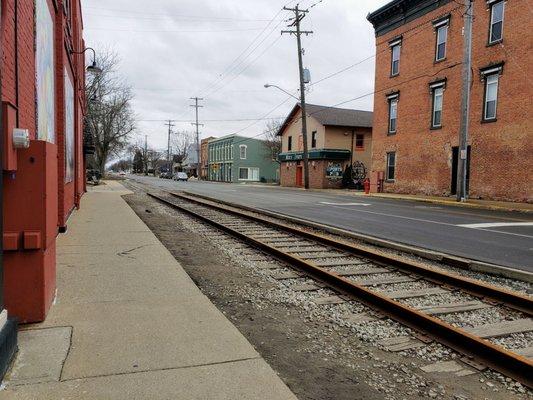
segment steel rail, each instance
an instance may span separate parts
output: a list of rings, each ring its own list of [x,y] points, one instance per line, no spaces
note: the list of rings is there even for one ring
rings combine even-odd
[[[352,243],[346,242],[341,239],[307,231],[288,225],[259,217],[250,213],[261,214],[261,211],[245,211],[237,210],[237,206],[231,205],[212,204],[218,200],[201,197],[209,203],[198,199],[189,194],[184,194],[172,192],[166,192],[173,196],[195,202],[199,204],[226,212],[261,223],[270,225],[290,233],[310,239],[349,253],[367,258],[378,264],[391,266],[408,273],[414,273],[437,284],[452,286],[462,290],[476,297],[487,299],[495,303],[502,303],[529,316],[533,316],[533,299],[525,295],[488,284],[483,282],[440,270],[430,268],[422,263],[391,254],[384,254]]]
[[[524,384],[533,389],[533,362],[524,357],[453,326],[442,321],[366,288],[348,279],[321,268],[299,257],[289,254],[216,221],[208,217],[152,193],[146,193],[150,196],[171,207],[186,213],[223,231],[250,244],[255,247],[303,271],[307,274],[327,284],[337,291],[345,294],[405,325],[432,338],[445,345],[480,362],[489,367]],[[247,218],[248,216],[233,212],[222,207],[215,207],[192,200],[184,196],[175,196],[203,206]],[[254,220],[270,225],[277,226],[269,221],[263,221],[254,218]],[[296,233],[301,234],[301,230]]]

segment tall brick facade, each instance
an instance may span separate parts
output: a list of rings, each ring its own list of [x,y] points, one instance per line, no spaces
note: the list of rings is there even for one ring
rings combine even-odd
[[[372,167],[373,171],[382,171],[387,176],[387,153],[395,153],[394,180],[385,180],[384,191],[446,196],[454,193],[455,185],[454,175],[458,154],[461,93],[462,35],[464,6],[455,1],[395,0],[368,16],[376,30],[376,67]],[[533,181],[530,176],[533,165],[533,126],[528,111],[532,91],[525,55],[531,54],[533,43],[529,26],[529,7],[526,0],[503,1],[503,39],[490,41],[491,14],[497,1],[474,1],[473,43],[472,52],[473,81],[471,88],[469,139],[470,152],[469,191],[470,197],[533,202]],[[484,118],[486,71],[498,77],[496,118]],[[442,85],[442,109],[440,126],[431,127],[434,108],[433,92],[435,85]],[[445,23],[447,28],[444,59],[437,61],[437,31]],[[396,130],[394,134],[389,133],[389,105],[397,93],[397,106]],[[392,53],[395,43],[400,45],[399,73],[394,76],[392,69]]]
[[[83,128],[85,72],[85,59],[83,54],[74,54],[83,50],[81,4],[79,0],[2,0],[1,39],[1,64],[2,134],[4,139],[11,136],[14,128],[27,129],[30,137],[30,147],[16,150],[16,166],[3,164],[3,190],[4,295],[7,311],[21,322],[43,321],[55,294],[55,245],[58,232],[65,230],[69,214],[78,205],[85,188],[85,170],[83,154]]]

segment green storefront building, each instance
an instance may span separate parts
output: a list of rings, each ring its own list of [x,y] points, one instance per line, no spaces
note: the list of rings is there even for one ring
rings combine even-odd
[[[263,140],[234,135],[229,135],[208,141],[208,180],[215,181],[239,183],[254,182],[279,182],[279,164],[273,157],[270,149]]]

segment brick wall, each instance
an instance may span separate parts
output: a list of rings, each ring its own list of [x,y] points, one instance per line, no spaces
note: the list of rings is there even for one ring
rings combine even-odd
[[[384,171],[386,167],[386,152],[396,151],[396,182],[385,183],[385,191],[439,195],[449,195],[451,191],[452,148],[458,145],[461,79],[463,7],[453,1],[433,11],[377,38],[376,75],[374,111],[372,170]],[[533,201],[533,182],[530,177],[533,163],[532,119],[527,115],[531,91],[524,54],[531,54],[532,46],[529,30],[529,8],[526,0],[505,2],[505,13],[502,44],[488,46],[489,8],[485,1],[474,2],[473,49],[473,82],[471,92],[470,133],[471,157],[470,180],[470,197],[519,201]],[[481,123],[484,92],[484,82],[480,77],[479,69],[497,62],[505,62],[499,82],[497,122]],[[429,83],[438,79],[447,79],[443,102],[442,129],[430,130],[432,98],[430,94]],[[435,31],[431,21],[451,13],[446,50],[446,60],[435,63]],[[398,105],[397,134],[387,136],[388,106],[386,94],[398,90],[400,94]],[[390,77],[391,53],[388,41],[403,34],[399,76]]]
[[[333,161],[324,160],[309,160],[309,188],[316,188],[324,189],[333,188],[342,188],[342,179],[331,179],[326,176],[326,172],[328,164]],[[303,166],[303,162],[291,161],[293,162],[282,162],[280,168],[280,185],[287,187],[296,187],[297,185],[296,177],[298,168]],[[347,161],[334,161],[336,163],[341,163],[343,170],[350,163]],[[303,169],[302,172],[302,185],[304,181],[303,178]]]

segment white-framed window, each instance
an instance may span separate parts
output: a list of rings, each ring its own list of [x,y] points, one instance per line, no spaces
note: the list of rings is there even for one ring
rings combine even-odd
[[[446,59],[446,47],[448,28],[448,23],[446,20],[443,24],[436,27],[436,48],[435,61],[440,61]]]
[[[399,74],[400,59],[401,47],[401,41],[398,41],[390,45],[391,47],[391,76],[395,76]]]
[[[432,97],[431,128],[441,128],[442,124],[443,96],[445,87],[446,80],[441,81],[430,84],[430,88]]]
[[[259,181],[259,168],[251,167],[240,167],[239,170],[239,180],[246,181]]]
[[[287,146],[288,151],[292,151],[292,136],[288,136],[288,148]]]
[[[317,131],[313,131],[311,137],[311,148],[316,148],[317,146]]]
[[[395,171],[396,157],[396,153],[394,152],[388,152],[386,158],[387,156],[386,162],[387,160],[386,176],[386,180],[390,181],[394,181],[395,179]]]
[[[239,151],[240,159],[243,160],[247,159],[247,146],[245,145],[240,145],[239,147]]]
[[[230,151],[230,157],[233,161],[234,154],[233,149],[234,148],[233,144],[231,144]]]
[[[397,93],[396,93],[391,95],[387,96],[389,108],[388,129],[388,134],[395,134],[397,129],[397,114],[399,94]]]
[[[503,32],[504,10],[504,0],[494,1],[490,2],[490,16],[489,39],[489,44],[495,43],[501,41],[503,38]]]
[[[442,124],[442,115],[443,97],[444,89],[442,86],[434,89],[433,92],[433,102],[432,123],[432,127],[440,127]]]
[[[499,73],[493,73],[485,76],[485,87],[484,106],[483,119],[487,121],[493,120],[497,119],[496,118],[498,95]]]

